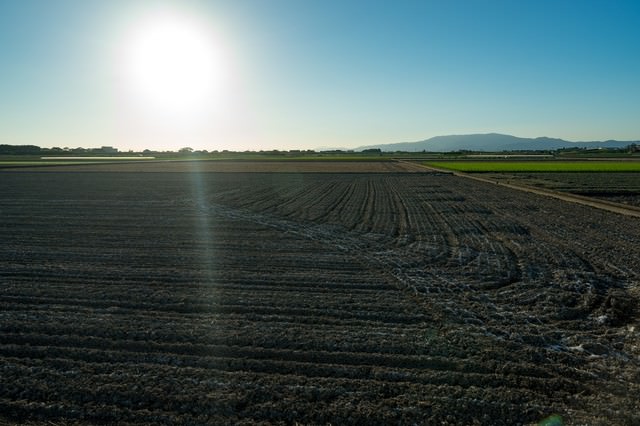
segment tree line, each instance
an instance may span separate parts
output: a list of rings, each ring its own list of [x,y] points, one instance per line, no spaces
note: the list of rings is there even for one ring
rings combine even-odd
[[[61,148],[57,147],[49,148],[44,148],[34,145],[16,145],[0,144],[0,155],[51,155],[72,154],[76,155],[81,154],[117,154],[119,149],[108,146],[104,146],[100,148],[84,148],[80,147],[76,148]]]

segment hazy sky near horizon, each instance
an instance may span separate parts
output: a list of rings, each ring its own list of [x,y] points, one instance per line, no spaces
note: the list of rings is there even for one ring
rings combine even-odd
[[[320,147],[345,147],[419,140],[438,135],[497,132],[526,137],[547,136],[575,140],[640,140],[640,1],[539,0],[527,1],[471,0],[463,1],[319,0],[155,1],[133,0],[4,0],[0,2],[0,143],[66,147],[111,145],[123,150],[196,148],[209,150],[312,149]],[[179,43],[149,57],[145,49],[153,49],[155,41],[186,32],[173,19],[198,30]],[[216,74],[216,82],[209,87],[208,75]],[[173,64],[185,62],[190,68],[185,70]],[[208,57],[214,51],[209,63],[194,58]],[[160,27],[155,17],[162,15],[165,19]],[[207,71],[194,74],[192,67]]]

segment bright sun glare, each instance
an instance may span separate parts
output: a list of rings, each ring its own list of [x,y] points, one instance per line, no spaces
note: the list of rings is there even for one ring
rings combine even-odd
[[[220,102],[225,78],[225,65],[220,46],[216,44],[213,34],[204,24],[193,17],[167,11],[150,15],[136,23],[126,38],[122,62],[125,82],[128,91],[139,106],[148,112],[179,120],[204,113]]]

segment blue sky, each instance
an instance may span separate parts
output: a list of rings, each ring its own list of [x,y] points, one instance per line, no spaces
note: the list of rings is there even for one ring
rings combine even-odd
[[[548,136],[576,140],[640,140],[640,1],[425,1],[284,0],[192,1],[4,0],[0,2],[0,143],[69,147],[110,145],[125,149],[175,149],[186,145],[199,149],[311,149],[321,147],[344,147],[419,140],[438,135],[497,132],[527,137]],[[131,42],[127,38],[141,17],[158,7],[192,17],[215,33],[217,48],[225,51],[224,68],[233,75],[228,90],[219,93],[219,107],[187,126],[168,126],[165,117],[142,119],[129,111],[128,97],[118,79],[118,52]]]

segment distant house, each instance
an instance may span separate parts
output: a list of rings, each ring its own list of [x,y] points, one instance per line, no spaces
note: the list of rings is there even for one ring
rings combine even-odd
[[[111,146],[102,146],[100,150],[105,154],[116,154],[118,151],[118,149]]]

